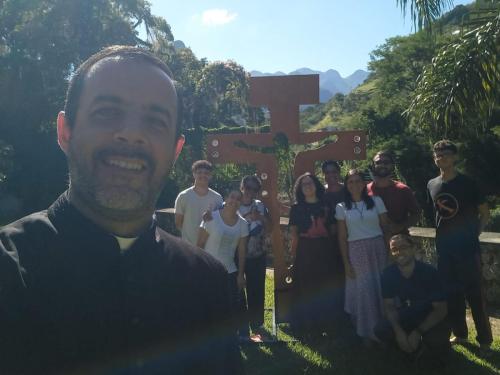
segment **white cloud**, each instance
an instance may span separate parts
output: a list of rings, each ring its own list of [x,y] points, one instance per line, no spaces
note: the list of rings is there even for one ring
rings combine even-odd
[[[205,26],[217,26],[226,24],[231,22],[235,20],[238,14],[230,12],[226,9],[210,9],[203,12],[201,18],[202,24]]]

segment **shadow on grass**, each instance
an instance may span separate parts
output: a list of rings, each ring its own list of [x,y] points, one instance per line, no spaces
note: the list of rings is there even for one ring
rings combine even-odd
[[[260,344],[251,344],[242,347],[245,369],[247,375],[304,374],[324,374],[369,375],[376,374],[393,375],[424,375],[489,375],[500,374],[500,342],[497,338],[492,346],[493,350],[490,356],[484,357],[480,352],[478,346],[472,344],[465,346],[454,346],[447,365],[444,369],[433,370],[419,367],[416,363],[412,362],[399,351],[394,348],[383,349],[376,347],[369,349],[362,346],[356,338],[353,328],[347,323],[343,325],[341,330],[306,342],[296,341]],[[286,327],[282,327],[278,335],[281,340],[293,340],[293,335]],[[272,306],[272,294],[266,289],[266,306]],[[271,315],[266,314],[266,329],[270,332]],[[472,331],[471,337],[475,336]]]
[[[339,343],[326,337],[305,344],[301,342],[282,342],[269,344],[249,345],[242,348],[242,352],[245,358],[245,367],[247,375],[282,374],[337,374],[358,375],[381,374],[396,374],[415,375],[419,374],[438,375],[457,375],[491,375],[500,373],[500,352],[496,351],[488,358],[481,357],[477,348],[458,347],[452,351],[446,368],[434,369],[422,367],[411,361],[395,348],[383,349],[377,347],[368,349],[357,343],[353,342],[348,345]]]
[[[402,352],[392,347],[384,349],[378,346],[369,349],[361,345],[359,341],[344,337],[343,339],[324,338],[308,343],[309,348],[330,362],[332,367],[330,371],[317,371],[307,372],[307,374],[322,374],[331,373],[344,374],[357,374],[361,375],[376,374],[404,374],[412,375],[423,374],[436,375],[440,374],[481,375],[487,375],[500,374],[500,342],[495,341],[494,349],[487,358],[480,351],[479,347],[475,345],[459,346],[454,347],[444,368],[430,368],[423,363],[417,363],[408,359]],[[300,372],[292,372],[299,374]]]
[[[330,361],[292,336],[286,331],[279,329],[278,334],[279,341],[260,344],[251,343],[242,345],[241,352],[244,358],[244,363],[246,374],[286,374],[319,373],[326,373],[332,369]],[[271,337],[271,329],[265,328],[265,335]]]

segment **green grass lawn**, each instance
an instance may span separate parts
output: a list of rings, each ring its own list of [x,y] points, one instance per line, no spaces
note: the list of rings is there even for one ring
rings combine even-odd
[[[320,339],[313,344],[306,345],[297,341],[292,341],[290,336],[280,330],[278,336],[283,342],[264,344],[250,344],[243,346],[242,353],[247,374],[358,374],[362,375],[379,374],[442,374],[465,375],[500,374],[500,339],[496,337],[493,345],[494,353],[488,358],[480,358],[477,344],[471,344],[467,346],[455,346],[450,359],[448,367],[443,370],[431,372],[418,369],[413,363],[403,359],[399,352],[391,349],[383,350],[379,348],[367,349],[357,342],[343,343],[331,338]],[[273,279],[268,276],[266,280],[266,307],[270,308],[274,305]],[[271,332],[272,316],[271,311],[266,311],[265,329]],[[475,331],[470,333],[470,340],[474,342]]]

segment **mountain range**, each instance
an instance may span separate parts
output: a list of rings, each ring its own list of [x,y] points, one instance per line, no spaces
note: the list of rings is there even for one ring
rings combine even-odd
[[[347,94],[365,81],[369,74],[367,71],[361,70],[359,69],[350,75],[344,78],[336,70],[332,69],[323,72],[304,67],[288,73],[288,75],[298,75],[319,74],[320,88],[320,92],[319,94],[321,103],[327,102],[331,98],[338,93]],[[273,73],[267,73],[253,70],[249,73],[254,77],[263,76],[280,76],[287,75],[286,73],[280,71]],[[181,40],[175,40],[173,43],[174,48],[177,50],[186,48],[185,43]]]
[[[350,75],[344,78],[334,69],[330,69],[324,72],[314,70],[304,67],[291,72],[288,75],[296,75],[319,74],[320,88],[320,102],[326,102],[337,93],[347,94],[366,80],[369,74],[367,71],[361,70],[357,70]],[[280,71],[273,73],[265,73],[258,71],[251,71],[250,74],[255,77],[262,76],[274,76],[287,75],[286,73]]]

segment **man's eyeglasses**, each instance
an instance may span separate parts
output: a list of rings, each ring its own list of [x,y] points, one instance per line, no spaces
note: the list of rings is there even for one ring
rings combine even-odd
[[[442,152],[434,153],[434,157],[437,159],[448,157],[449,157],[455,154],[451,151],[444,151]]]
[[[309,186],[313,186],[315,185],[314,182],[302,182],[300,185],[303,187]]]
[[[244,185],[244,190],[253,191],[253,192],[257,192],[259,191],[259,187],[257,186],[250,185],[246,185],[245,187]]]
[[[322,173],[327,174],[337,174],[337,175],[341,173],[339,171],[335,169],[329,170],[328,169],[326,170]]]
[[[388,160],[378,160],[374,161],[374,164],[377,165],[391,165],[393,164],[392,161]]]

